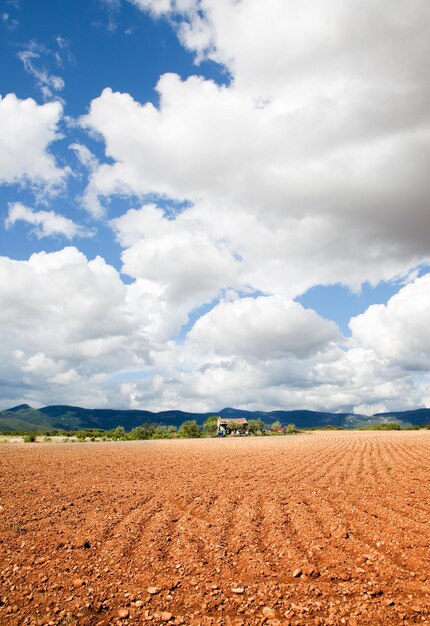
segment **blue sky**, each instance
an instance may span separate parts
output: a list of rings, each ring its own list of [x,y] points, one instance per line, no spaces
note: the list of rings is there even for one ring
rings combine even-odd
[[[1,335],[0,409],[25,401],[35,406],[54,403],[154,409],[217,410],[227,405],[253,409],[298,408],[371,412],[429,405],[430,344],[426,340],[430,308],[428,185],[429,145],[429,8],[420,0],[401,0],[395,9],[388,3],[326,1],[259,0],[80,0],[73,2],[5,0],[1,1],[0,172]]]

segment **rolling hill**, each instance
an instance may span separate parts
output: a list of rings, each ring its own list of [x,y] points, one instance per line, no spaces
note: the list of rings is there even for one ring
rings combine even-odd
[[[419,426],[430,422],[430,409],[419,409],[400,412],[379,413],[372,416],[368,416],[346,413],[319,412],[307,410],[294,410],[288,411],[278,410],[266,412],[260,411],[249,411],[230,408],[204,413],[193,413],[174,410],[155,412],[140,410],[90,409],[65,405],[54,405],[35,409],[27,404],[22,404],[0,412],[0,431],[6,432],[21,431],[31,431],[40,432],[56,429],[68,431],[85,428],[97,428],[109,430],[121,425],[128,431],[144,422],[178,426],[185,420],[195,419],[201,425],[208,416],[216,414],[222,417],[256,419],[261,418],[267,425],[279,420],[283,424],[293,423],[300,428],[342,427],[351,428],[394,422],[403,427],[412,426]]]

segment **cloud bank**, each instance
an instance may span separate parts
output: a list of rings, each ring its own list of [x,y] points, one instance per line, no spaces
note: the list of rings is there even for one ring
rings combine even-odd
[[[91,406],[127,406],[152,409],[216,410],[227,404],[250,409],[293,408],[371,411],[429,405],[429,357],[430,279],[417,273],[430,262],[429,242],[430,90],[428,79],[430,64],[429,11],[424,0],[358,2],[298,0],[132,0],[137,9],[171,22],[184,46],[195,55],[195,74],[185,79],[171,72],[161,75],[156,86],[158,103],[144,102],[108,87],[89,103],[88,111],[79,119],[80,130],[97,138],[106,158],[96,159],[84,142],[70,144],[88,173],[87,186],[80,201],[90,218],[108,225],[121,248],[121,274],[100,257],[90,260],[75,248],[32,255],[26,262],[1,258],[2,352],[4,398],[41,402],[65,401]],[[59,167],[50,151],[63,112],[59,102],[42,105],[10,95],[0,101],[0,114],[9,130],[0,141],[0,160],[3,182],[55,187],[63,183],[69,170]],[[300,305],[296,299],[313,286],[339,283],[355,291],[364,284],[403,279],[404,284],[386,304],[374,305],[350,320],[351,336],[343,337],[335,323]],[[39,237],[59,232],[70,239],[83,231],[69,218],[13,204],[7,224],[22,220],[33,225]],[[207,60],[221,65],[229,79],[222,85],[197,74]],[[110,208],[116,199],[129,203],[120,215],[110,216]]]

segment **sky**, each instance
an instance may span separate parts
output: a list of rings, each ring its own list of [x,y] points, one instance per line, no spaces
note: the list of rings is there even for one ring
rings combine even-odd
[[[0,410],[25,402],[35,407],[53,404],[154,410],[217,411],[227,406],[251,410],[300,409],[355,412],[365,414],[430,406],[430,9],[427,0],[263,0],[0,0]]]

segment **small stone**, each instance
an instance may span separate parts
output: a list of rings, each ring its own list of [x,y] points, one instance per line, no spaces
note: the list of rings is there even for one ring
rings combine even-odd
[[[172,613],[166,611],[161,614],[161,620],[165,622],[167,622],[171,620],[173,616]]]
[[[83,580],[79,578],[77,578],[73,580],[73,585],[75,588],[79,588],[83,586],[85,584]]]
[[[320,576],[320,575],[319,571],[313,566],[311,565],[306,568],[305,569],[305,574],[310,577],[312,578],[316,578]]]
[[[294,578],[297,578],[301,576],[302,574],[302,570],[299,568],[298,568],[294,570],[293,574],[292,574]]]
[[[239,594],[239,595],[244,593],[244,588],[242,587],[234,587],[231,589],[232,593]]]
[[[393,606],[394,604],[394,600],[390,598],[386,599],[385,602],[386,606]]]
[[[275,616],[275,611],[271,608],[267,606],[265,606],[264,608],[263,606],[262,612],[263,616],[268,619],[273,619]]]
[[[144,604],[145,603],[141,600],[137,600],[135,603],[135,606],[138,608],[142,607]]]
[[[120,608],[117,613],[119,618],[121,619],[125,619],[129,617],[129,611],[125,608]]]
[[[161,588],[155,586],[151,586],[147,588],[147,592],[151,595],[155,595],[161,592]]]

